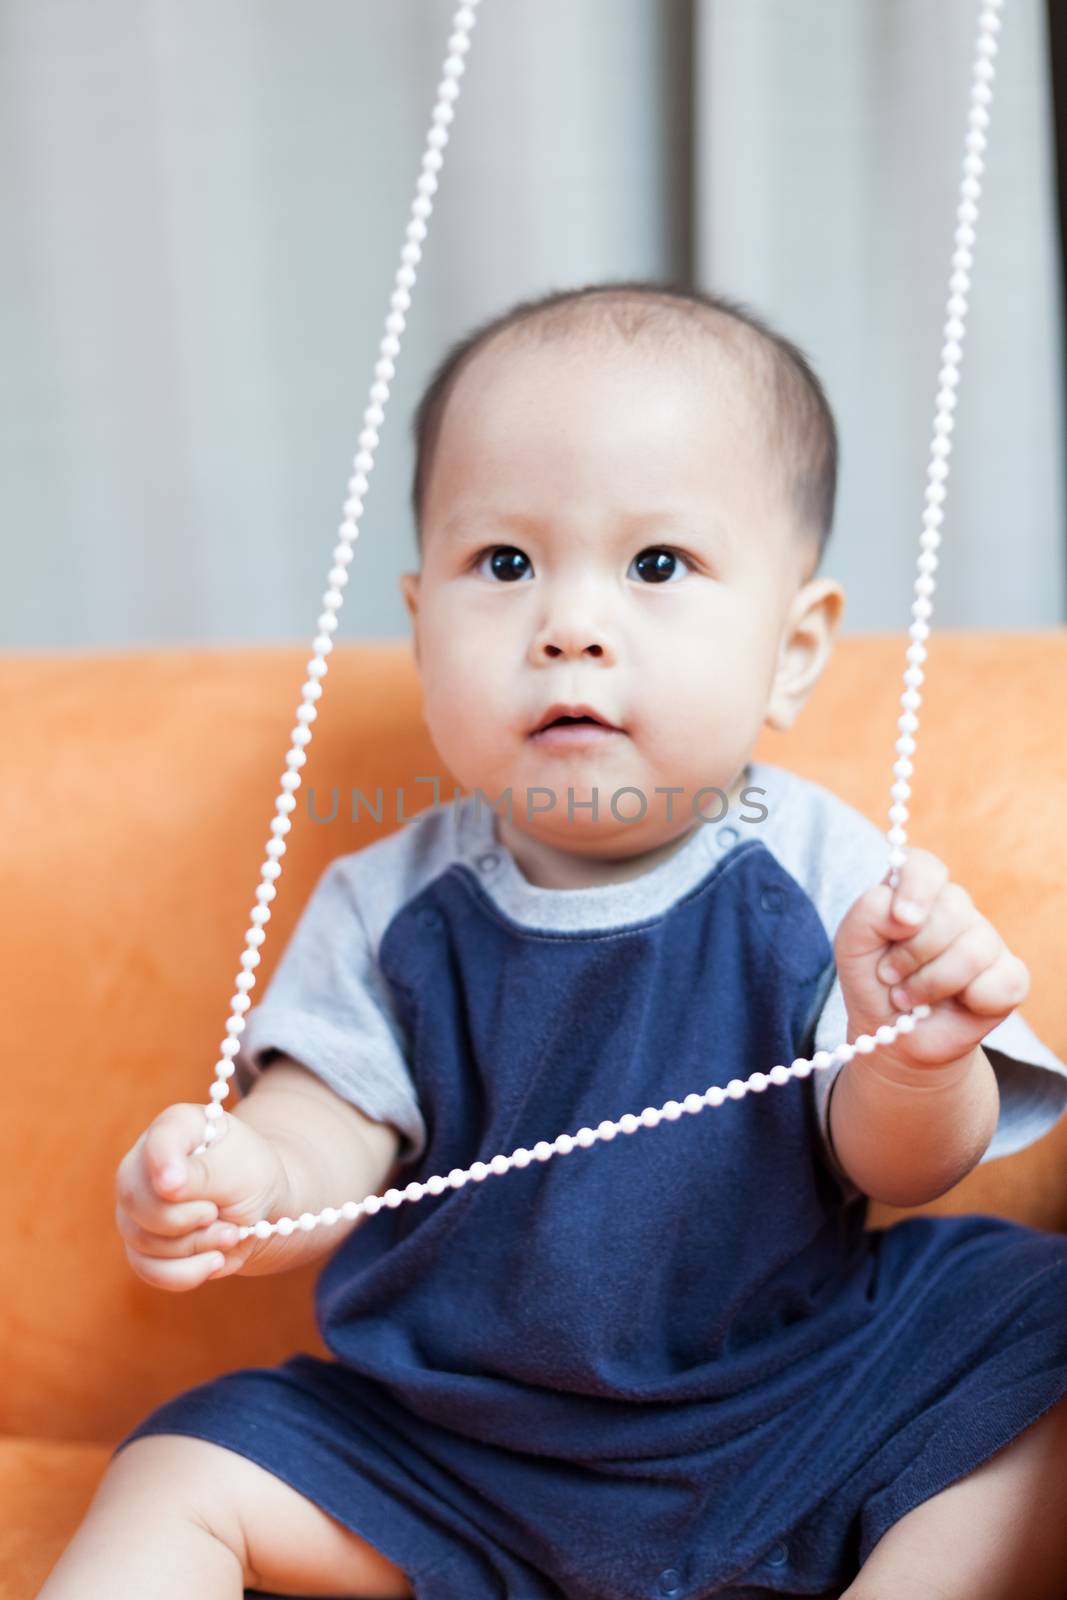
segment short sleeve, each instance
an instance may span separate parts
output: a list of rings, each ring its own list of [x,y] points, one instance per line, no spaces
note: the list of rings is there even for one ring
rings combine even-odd
[[[982,1046],[994,1068],[1000,1093],[1000,1114],[994,1135],[982,1159],[982,1163],[1013,1153],[1035,1142],[1047,1133],[1067,1108],[1067,1066],[1043,1042],[1017,1012],[1012,1012],[983,1039]]]
[[[335,861],[322,873],[275,968],[261,1002],[247,1011],[233,1081],[240,1098],[247,1094],[274,1052],[281,1052],[308,1067],[341,1097],[375,1120],[394,1124],[404,1137],[399,1158],[404,1165],[417,1159],[426,1147],[426,1130],[405,1053],[405,1042],[348,877]]]
[[[997,1127],[979,1165],[1025,1148],[1046,1134],[1067,1108],[1067,1067],[1042,1041],[1017,1012],[1012,1012],[980,1042],[994,1069],[998,1084],[1000,1103]],[[833,1151],[829,1129],[829,1096],[841,1065],[834,1064],[812,1073],[819,1126],[827,1159],[849,1199],[861,1192],[840,1166]],[[836,976],[815,1028],[814,1049],[831,1052],[847,1039],[847,1019],[839,982]]]

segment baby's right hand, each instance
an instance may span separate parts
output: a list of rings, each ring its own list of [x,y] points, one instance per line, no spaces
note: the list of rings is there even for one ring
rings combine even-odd
[[[170,1106],[155,1119],[122,1159],[116,1172],[116,1220],[133,1271],[151,1285],[179,1293],[197,1287],[214,1273],[222,1251],[226,1276],[237,1270],[267,1243],[252,1235],[238,1243],[237,1227],[286,1213],[289,1180],[276,1147],[247,1123],[229,1114],[222,1116],[219,1135],[200,1156],[191,1153],[203,1142],[206,1123],[203,1105],[183,1103]],[[181,1175],[172,1182],[169,1170],[176,1167]]]

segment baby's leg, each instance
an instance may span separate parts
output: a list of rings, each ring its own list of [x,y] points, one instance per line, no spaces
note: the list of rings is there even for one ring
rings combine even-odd
[[[915,1507],[890,1528],[873,1549],[857,1578],[841,1595],[845,1600],[958,1600],[1063,1600],[1067,1587],[1067,1399],[1063,1399],[965,1477]]]
[[[246,1587],[281,1595],[374,1597],[389,1600],[413,1594],[404,1573],[375,1549],[276,1476],[240,1454],[200,1439],[176,1434],[154,1434],[133,1440],[109,1463],[86,1516],[38,1595],[38,1600],[184,1600],[240,1600]]]

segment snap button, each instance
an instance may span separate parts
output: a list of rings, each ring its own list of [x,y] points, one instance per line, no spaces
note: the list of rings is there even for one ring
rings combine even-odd
[[[782,889],[778,886],[771,885],[763,889],[760,898],[760,903],[763,910],[770,912],[779,912],[782,908],[784,897]]]
[[[421,925],[430,928],[436,927],[440,925],[441,919],[437,911],[428,906],[420,907],[417,913],[417,918]]]
[[[717,830],[716,839],[721,848],[726,849],[735,843],[739,837],[738,829],[728,824]]]
[[[783,1543],[779,1542],[772,1547],[765,1558],[766,1564],[772,1566],[776,1567],[784,1565],[788,1559],[788,1549]]]
[[[674,1596],[681,1592],[681,1578],[679,1572],[674,1569],[667,1569],[660,1574],[658,1582],[659,1592],[665,1596]]]
[[[481,871],[485,872],[489,872],[495,869],[499,864],[499,855],[493,852],[489,852],[480,856],[477,863]]]

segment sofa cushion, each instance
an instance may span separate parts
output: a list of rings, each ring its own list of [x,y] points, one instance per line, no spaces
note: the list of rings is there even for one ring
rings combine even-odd
[[[132,1274],[114,1223],[114,1169],[154,1116],[176,1100],[204,1104],[212,1079],[309,654],[303,645],[0,657],[0,700],[5,738],[0,967],[8,981],[0,1125],[9,1212],[0,1236],[2,1431],[42,1442],[39,1470],[72,1472],[71,1506],[103,1460],[90,1447],[50,1456],[47,1441],[116,1441],[154,1404],[225,1369],[276,1362],[301,1349],[325,1356],[313,1316],[314,1268],[283,1276],[223,1280],[184,1296],[153,1289]],[[935,633],[923,693],[910,841],[937,852],[1031,969],[1032,995],[1019,1010],[1056,1053],[1067,1054],[1067,1016],[1062,1007],[1064,886],[1067,882],[1067,742],[1055,736],[1067,698],[1067,631],[1024,635]],[[339,644],[332,654],[257,981],[264,987],[315,880],[331,858],[362,847],[432,801],[431,775],[449,798],[451,781],[420,722],[420,689],[409,643]],[[794,730],[763,734],[754,753],[832,788],[884,828],[904,660],[904,637],[845,637]],[[1067,1228],[1067,1118],[1034,1146],[975,1170],[948,1195],[918,1210],[991,1210],[1043,1228]],[[381,816],[351,816],[354,790],[373,802],[381,789]],[[872,1205],[870,1226],[908,1214]]]

